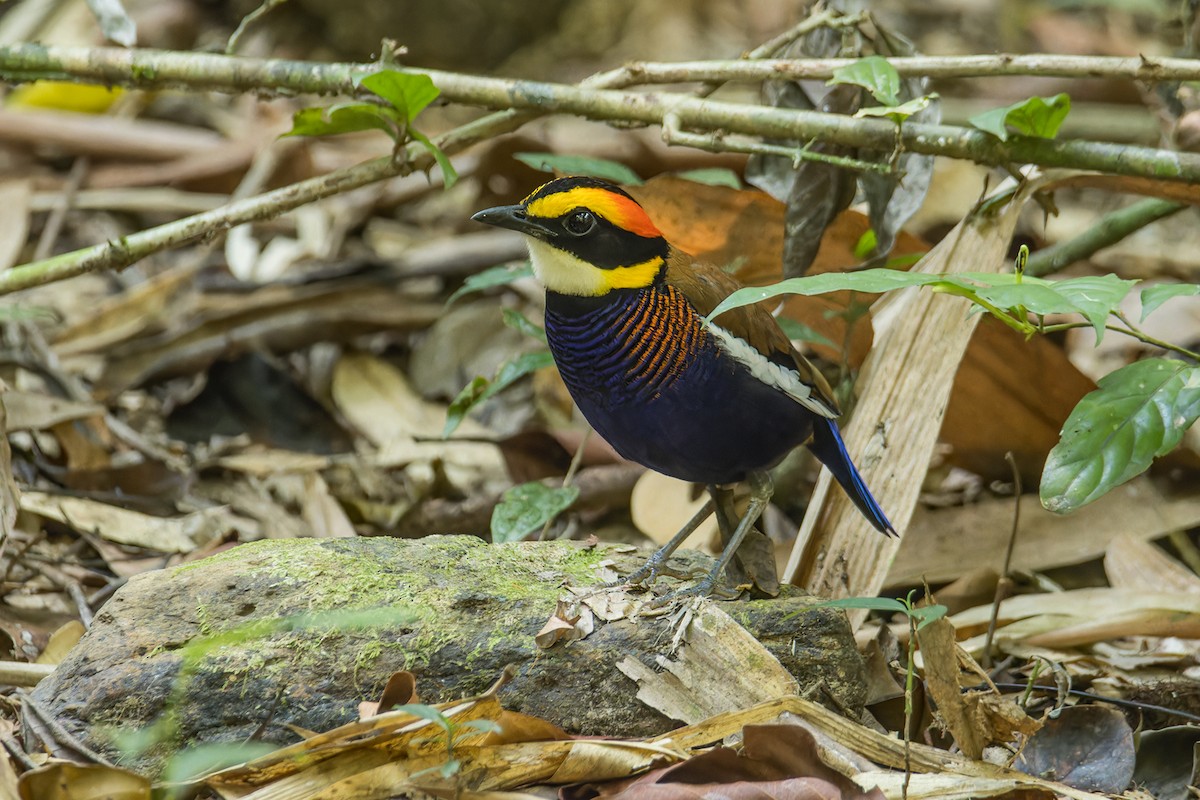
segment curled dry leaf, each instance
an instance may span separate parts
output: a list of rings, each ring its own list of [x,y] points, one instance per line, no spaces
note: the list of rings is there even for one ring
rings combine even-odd
[[[66,762],[58,762],[24,773],[19,780],[18,789],[21,800],[148,800],[151,796],[151,784],[147,778],[117,767],[102,765],[77,764]]]

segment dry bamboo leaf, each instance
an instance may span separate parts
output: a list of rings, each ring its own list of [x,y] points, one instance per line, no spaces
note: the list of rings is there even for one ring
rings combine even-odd
[[[0,230],[4,231],[4,236],[0,238],[0,271],[8,269],[17,263],[22,249],[27,241],[31,211],[32,183],[27,177],[0,181]]]
[[[249,789],[289,778],[300,781],[333,782],[396,757],[400,753],[415,755],[444,751],[444,738],[434,733],[441,730],[434,722],[398,709],[347,724],[240,765],[229,767],[198,780],[222,792]],[[502,711],[493,694],[430,706],[456,724],[481,719],[496,720]]]
[[[55,351],[63,357],[104,351],[147,331],[161,326],[175,315],[188,315],[192,311],[188,306],[189,298],[194,299],[196,291],[194,281],[200,261],[167,270],[96,304],[89,315],[72,323],[56,333],[53,340]]]
[[[16,110],[0,110],[0,141],[27,143],[42,147],[50,146],[76,154],[144,161],[161,161],[187,156],[203,150],[218,154],[232,145],[220,134],[194,126],[147,119],[28,109]]]
[[[672,657],[656,656],[658,671],[629,656],[617,668],[638,683],[638,699],[667,716],[688,723],[695,723],[719,713],[745,708],[771,698],[798,692],[795,679],[766,648],[712,602],[702,601],[684,632],[686,644]]]
[[[856,783],[863,788],[877,786],[889,800],[896,800],[904,796],[912,800],[976,800],[980,798],[1001,797],[1017,792],[1026,793],[1021,795],[1026,800],[1033,796],[1042,796],[1049,800],[1057,795],[1049,787],[1032,787],[1019,778],[966,777],[955,773],[924,773],[911,775],[905,791],[905,776],[902,772],[888,771],[869,771],[852,776]]]
[[[905,532],[915,509],[923,475],[933,454],[957,368],[980,316],[968,314],[965,302],[927,291],[906,290],[891,294],[875,305],[876,343],[864,367],[858,388],[862,396],[843,437],[865,480],[900,532]],[[875,532],[842,491],[830,492],[831,475],[823,469],[783,579],[803,586],[818,596],[835,597],[877,594],[882,587],[897,545]],[[1007,247],[1024,201],[1035,187],[1027,183],[996,214],[974,214],[963,221],[913,269],[928,273],[998,272],[1008,267]],[[920,407],[926,412],[913,416],[911,409]],[[866,612],[856,612],[859,622]]]
[[[102,415],[106,411],[101,405],[77,402],[43,394],[14,390],[9,390],[0,394],[0,402],[3,406],[8,431],[23,430],[44,430],[64,422]]]
[[[263,477],[284,473],[311,473],[327,468],[333,461],[327,456],[268,448],[255,448],[241,453],[221,457],[216,462],[221,468],[238,472],[257,477]]]
[[[1026,638],[1023,644],[1033,647],[1065,648],[1132,636],[1170,636],[1188,639],[1200,638],[1200,612],[1183,612],[1170,608],[1145,608],[1108,617],[1065,626]]]
[[[21,510],[54,520],[76,530],[89,532],[115,543],[135,546],[166,553],[187,553],[215,538],[224,530],[226,511],[220,508],[194,512],[180,517],[167,518],[155,517],[80,497],[57,496],[41,492],[25,492],[20,499]]]
[[[1123,533],[1148,539],[1200,525],[1200,490],[1167,497],[1146,476],[1140,476],[1068,516],[1057,515],[1043,509],[1035,494],[1021,497],[1021,527],[1016,540],[1012,565],[1014,569],[1035,571],[1087,561],[1103,555],[1111,540]],[[993,499],[960,508],[917,511],[905,535],[905,542],[888,571],[886,587],[913,585],[925,579],[932,583],[957,579],[966,568],[988,566],[998,570],[1003,566],[1013,515],[1013,499]]]
[[[1007,599],[1002,603],[999,618],[1003,622],[1044,614],[1063,615],[1085,620],[1110,618],[1127,611],[1149,609],[1162,609],[1187,614],[1200,614],[1200,597],[1164,592],[1148,592],[1098,587],[1059,592],[1019,595]],[[954,615],[949,619],[959,631],[985,628],[992,612],[991,604],[984,604]]]
[[[1124,533],[1111,542],[1104,558],[1104,568],[1110,584],[1114,588],[1151,591],[1170,591],[1200,595],[1200,578],[1180,562],[1149,542]]]

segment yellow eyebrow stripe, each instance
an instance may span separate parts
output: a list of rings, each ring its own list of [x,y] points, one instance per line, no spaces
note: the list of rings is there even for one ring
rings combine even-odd
[[[605,189],[593,187],[576,187],[569,190],[548,195],[528,203],[526,210],[531,216],[546,219],[557,218],[577,208],[586,208],[617,226],[641,236],[649,238],[660,237],[661,233],[653,224],[642,208],[634,200]]]

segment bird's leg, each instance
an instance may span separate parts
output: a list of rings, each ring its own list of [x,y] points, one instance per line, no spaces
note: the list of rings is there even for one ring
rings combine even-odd
[[[714,512],[714,501],[710,498],[674,537],[652,554],[643,566],[628,576],[622,583],[629,585],[641,585],[652,581],[661,573],[681,578],[691,577],[690,575],[680,574],[666,567],[665,563],[689,535],[694,532],[707,517]]]
[[[765,510],[773,493],[773,485],[767,472],[753,472],[746,477],[751,489],[750,501],[747,510],[725,545],[717,564],[705,578],[694,587],[678,592],[673,596],[696,595],[708,595],[713,593],[725,569],[754,525]],[[721,518],[721,503],[715,502],[719,523]]]
[[[734,533],[737,516],[733,503],[733,493],[732,489],[710,484],[706,487],[714,505],[714,509],[723,548],[727,545]]]

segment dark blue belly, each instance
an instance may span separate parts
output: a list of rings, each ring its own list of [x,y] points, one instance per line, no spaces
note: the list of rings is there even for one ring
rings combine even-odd
[[[811,434],[812,414],[778,390],[764,384],[721,348],[701,325],[699,317],[674,290],[625,290],[615,299],[581,314],[575,304],[568,315],[554,309],[565,304],[548,302],[546,324],[548,340],[563,379],[586,419],[622,456],[660,472],[687,481],[721,484],[742,480],[748,472],[771,467]]]

